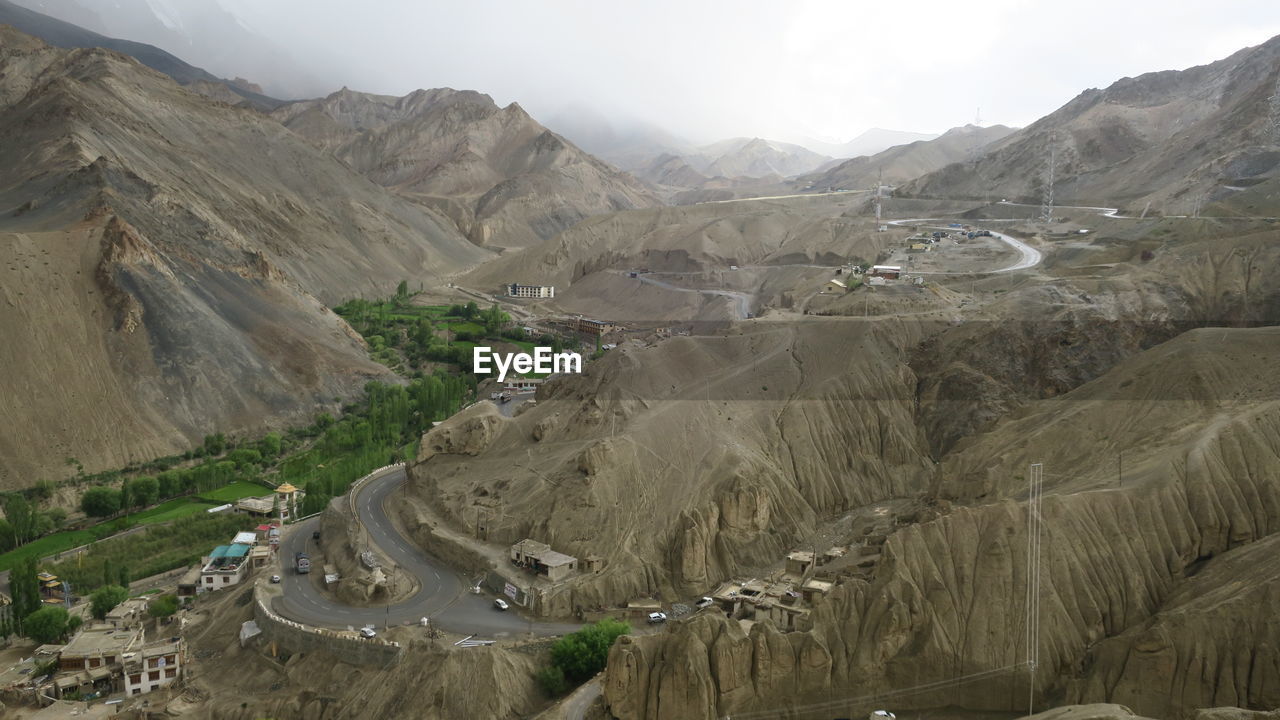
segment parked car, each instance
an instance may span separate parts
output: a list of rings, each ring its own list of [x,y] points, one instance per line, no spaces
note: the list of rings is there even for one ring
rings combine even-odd
[[[373,626],[369,625],[361,628],[360,633],[361,637],[368,639],[376,637],[377,633]]]
[[[272,575],[270,578],[270,582],[274,584],[277,584],[281,582],[281,577],[278,575]]]
[[[318,531],[314,531],[312,536],[314,541],[319,541],[320,539],[320,531],[316,530]]]
[[[705,596],[698,600],[695,604],[697,608],[705,608],[711,606],[714,602],[713,598]]]
[[[662,612],[653,612],[648,615],[648,623],[654,624],[666,622],[667,618],[666,614]]]
[[[504,599],[498,598],[494,600],[494,607],[501,611],[505,611],[509,609],[509,605]]]

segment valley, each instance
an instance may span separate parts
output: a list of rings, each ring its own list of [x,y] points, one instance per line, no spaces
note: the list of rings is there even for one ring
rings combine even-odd
[[[696,143],[639,122],[613,126],[586,111],[553,116],[501,93],[443,87],[275,99],[140,43],[124,44],[0,0],[0,56],[0,362],[0,494],[3,579],[0,696],[6,717],[69,717],[84,712],[203,718],[589,718],[596,720],[895,717],[1264,720],[1280,709],[1280,540],[1280,236],[1274,192],[1280,166],[1273,97],[1280,84],[1280,38],[1199,66],[1128,77],[1081,94],[1023,128],[973,122],[939,133],[872,130],[850,142],[786,142],[749,134]],[[487,372],[473,365],[477,346],[503,353],[579,352],[582,372]],[[133,693],[157,652],[174,672]]]

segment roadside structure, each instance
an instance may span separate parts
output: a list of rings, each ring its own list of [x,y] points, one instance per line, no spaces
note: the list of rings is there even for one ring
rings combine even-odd
[[[555,294],[555,290],[554,286],[531,285],[526,285],[518,283],[512,283],[506,286],[506,292],[509,297],[532,299],[545,299],[554,298]]]

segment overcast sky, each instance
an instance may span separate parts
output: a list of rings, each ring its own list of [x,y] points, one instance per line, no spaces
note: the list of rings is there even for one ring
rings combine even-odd
[[[1280,34],[1280,3],[1275,0],[1089,0],[1051,3],[1039,0],[883,0],[879,2],[800,0],[644,0],[638,3],[591,0],[366,0],[218,0],[243,23],[288,51],[297,63],[329,85],[398,95],[419,87],[447,86],[485,91],[501,104],[517,101],[538,118],[576,106],[596,109],[610,117],[636,117],[697,141],[744,135],[784,139],[804,136],[845,141],[871,126],[934,133],[974,120],[980,106],[982,122],[1025,126],[1089,87],[1103,87],[1122,77],[1207,63]],[[252,67],[234,73],[253,78]]]

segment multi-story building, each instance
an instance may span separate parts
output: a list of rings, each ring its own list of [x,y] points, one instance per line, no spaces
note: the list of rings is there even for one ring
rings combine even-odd
[[[144,646],[139,652],[127,656],[123,664],[124,688],[125,694],[130,696],[151,692],[176,681],[181,676],[182,652],[180,641],[167,641]]]
[[[554,286],[529,285],[524,285],[517,283],[510,283],[506,288],[508,296],[518,298],[543,299],[554,298],[555,294],[555,290]]]

